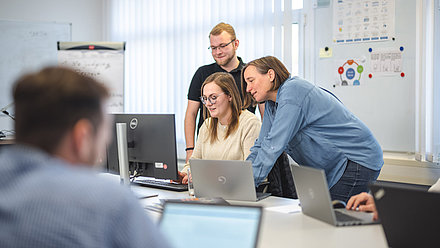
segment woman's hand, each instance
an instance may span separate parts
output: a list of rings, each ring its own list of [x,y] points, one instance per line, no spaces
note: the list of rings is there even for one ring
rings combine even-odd
[[[178,180],[172,180],[172,182],[180,183],[183,184],[187,184],[188,182],[188,178],[187,173],[178,171]]]
[[[182,184],[188,184],[188,177],[187,173],[183,172],[178,172],[180,181]]]

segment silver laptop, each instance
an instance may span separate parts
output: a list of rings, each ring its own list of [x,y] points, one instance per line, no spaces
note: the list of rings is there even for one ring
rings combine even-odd
[[[246,248],[257,247],[258,236],[262,217],[262,207],[254,206],[222,205],[191,203],[166,202],[164,207],[159,226],[162,232],[173,247],[182,248],[190,247],[194,248],[205,247],[242,247]]]
[[[291,166],[292,172],[297,193],[299,198],[303,213],[309,216],[325,222],[335,226],[345,226],[369,224],[378,223],[372,220],[373,215],[369,213],[348,210],[344,208],[333,209],[328,186],[324,171],[322,170],[304,166]]]
[[[195,197],[220,197],[227,200],[256,201],[263,199],[269,196],[269,193],[257,193],[254,182],[252,165],[250,161],[224,160],[208,160],[190,159],[190,165]]]

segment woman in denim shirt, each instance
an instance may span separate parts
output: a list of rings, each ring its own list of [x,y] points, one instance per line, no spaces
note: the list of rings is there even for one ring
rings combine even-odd
[[[351,196],[368,190],[368,183],[375,180],[378,176],[383,163],[382,149],[367,126],[355,116],[332,94],[298,77],[292,77],[284,65],[276,57],[268,56],[250,62],[242,69],[242,81],[247,83],[246,92],[258,103],[265,102],[265,109],[262,126],[259,137],[252,148],[247,160],[252,160],[255,184],[258,185],[266,178],[278,156],[284,151],[292,157],[298,164],[321,169],[325,171],[332,199],[347,202]],[[252,104],[246,101],[245,106]]]

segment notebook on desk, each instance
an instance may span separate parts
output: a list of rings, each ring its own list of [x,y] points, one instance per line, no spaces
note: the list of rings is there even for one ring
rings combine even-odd
[[[252,165],[250,161],[224,160],[207,160],[191,159],[190,164],[195,196],[198,197],[221,197],[227,200],[256,201],[263,199],[271,195],[268,193],[257,193],[254,182]]]
[[[439,241],[439,233],[438,226],[440,222],[440,193],[429,192],[406,185],[401,185],[384,182],[376,182],[370,186],[374,198],[378,212],[389,247],[434,247],[438,245]]]
[[[363,212],[353,211],[343,208],[333,209],[328,186],[324,171],[322,170],[304,166],[291,166],[292,173],[295,185],[301,205],[302,211],[304,214],[335,226],[348,226],[355,225],[372,224],[377,222],[372,220],[372,214]]]
[[[203,247],[235,247],[246,248],[257,247],[258,237],[262,215],[262,208],[258,206],[217,205],[210,204],[190,203],[166,202],[163,211],[159,226],[162,232],[173,247],[182,248],[190,247],[194,248]]]

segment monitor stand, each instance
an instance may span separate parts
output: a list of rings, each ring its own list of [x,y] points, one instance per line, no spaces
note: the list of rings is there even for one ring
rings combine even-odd
[[[130,184],[129,165],[128,158],[127,137],[127,124],[125,123],[116,123],[116,133],[118,157],[121,184],[128,185]]]

